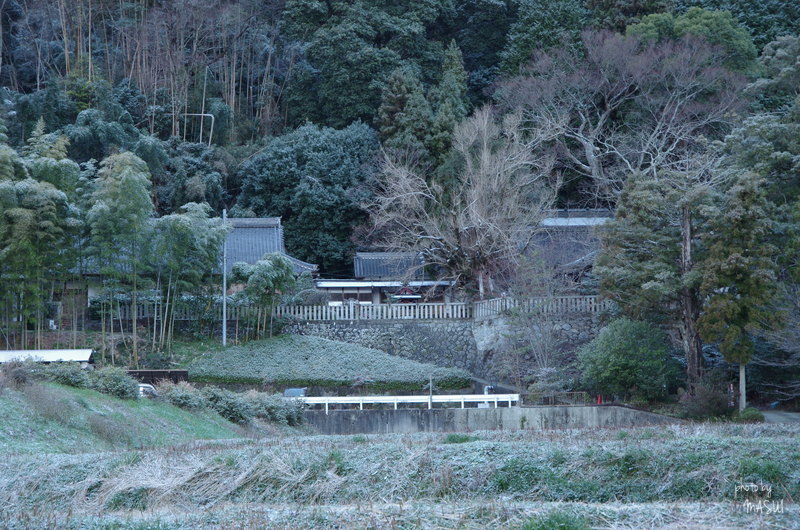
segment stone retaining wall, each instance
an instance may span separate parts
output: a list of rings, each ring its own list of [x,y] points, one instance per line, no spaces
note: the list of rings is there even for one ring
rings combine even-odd
[[[367,321],[306,322],[293,324],[289,331],[294,334],[318,336],[327,339],[350,343],[380,350],[393,355],[441,366],[463,368],[477,375],[484,371],[481,357],[478,352],[473,335],[473,322],[453,320],[426,321],[422,320],[405,321],[399,320],[385,320]]]
[[[366,320],[295,323],[287,330],[291,333],[316,336],[377,349],[393,355],[442,366],[464,368],[476,376],[492,380],[498,377],[497,363],[501,352],[511,347],[513,328],[507,319],[501,317],[477,322],[470,320]],[[560,350],[573,351],[594,337],[602,326],[601,316],[595,313],[569,313],[550,319],[545,325],[554,327],[557,346]],[[526,363],[532,359],[522,359]]]

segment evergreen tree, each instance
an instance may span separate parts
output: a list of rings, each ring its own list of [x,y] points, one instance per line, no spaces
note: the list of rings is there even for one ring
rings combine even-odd
[[[512,75],[517,74],[531,59],[535,51],[562,45],[578,45],[580,41],[580,32],[585,27],[588,16],[583,0],[522,0],[519,5],[517,19],[509,30],[506,46],[501,53],[501,70]]]
[[[445,53],[441,80],[434,92],[434,99],[436,106],[436,114],[433,122],[431,135],[429,143],[431,153],[439,166],[443,162],[452,144],[453,132],[458,124],[465,119],[468,114],[467,83],[467,74],[464,68],[461,52],[454,40],[451,42]]]
[[[754,352],[753,332],[762,329],[771,316],[767,308],[775,291],[776,281],[774,259],[778,250],[771,244],[772,221],[768,217],[767,204],[761,188],[761,183],[755,175],[745,173],[727,193],[719,215],[715,216],[705,237],[708,253],[703,264],[702,291],[707,299],[698,322],[700,332],[706,340],[719,343],[720,350],[728,362],[739,364],[740,411],[746,407],[745,365],[751,360]]]
[[[653,321],[675,331],[681,342],[686,358],[688,385],[692,391],[702,375],[702,345],[697,327],[701,304],[699,290],[701,277],[698,271],[698,263],[702,261],[703,249],[697,236],[698,229],[704,222],[703,214],[710,201],[709,186],[703,181],[693,181],[691,174],[674,173],[655,180],[637,176],[627,182],[619,199],[614,220],[606,224],[601,231],[602,249],[593,270],[600,280],[600,289],[605,296],[616,301],[626,315],[634,319]]]
[[[432,126],[432,114],[430,106],[423,93],[422,87],[416,74],[411,68],[397,68],[388,79],[383,90],[377,119],[378,131],[384,147],[393,158],[401,158],[417,162],[425,165],[429,160],[430,154],[427,147]]]
[[[693,7],[683,14],[676,16],[670,13],[659,13],[643,17],[640,23],[629,26],[626,31],[626,35],[635,35],[647,40],[659,42],[667,40],[677,40],[687,36],[699,37],[711,44],[719,46],[725,50],[725,66],[731,70],[747,72],[755,69],[757,52],[750,35],[746,29],[740,26],[735,18],[728,11],[715,11]]]
[[[26,156],[23,161],[27,168],[31,177],[38,181],[48,182],[60,190],[66,193],[71,200],[76,200],[76,188],[80,174],[80,168],[77,163],[67,158],[68,138],[60,134],[46,134],[44,120],[40,118],[23,152]]]
[[[242,181],[242,190],[233,216],[280,216],[285,229],[287,252],[293,256],[318,265],[323,273],[343,277],[352,275],[352,254],[354,247],[351,235],[354,228],[365,221],[367,216],[362,206],[371,199],[370,187],[376,168],[379,145],[374,130],[361,123],[355,123],[341,131],[309,124],[281,137],[273,138],[260,152],[241,164],[238,173]]]

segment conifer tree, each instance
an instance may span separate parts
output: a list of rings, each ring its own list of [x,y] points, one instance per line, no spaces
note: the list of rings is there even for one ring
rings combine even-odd
[[[445,53],[441,80],[434,92],[434,98],[437,106],[429,143],[431,153],[438,165],[442,163],[452,144],[453,132],[458,124],[465,119],[468,113],[467,82],[467,74],[464,68],[462,54],[455,41],[451,41]]]
[[[776,288],[775,263],[776,248],[770,243],[772,227],[760,181],[755,175],[745,173],[728,192],[722,209],[710,224],[712,228],[705,237],[709,252],[704,262],[702,289],[707,299],[698,322],[700,332],[705,340],[719,343],[720,350],[728,362],[739,364],[739,410],[746,408],[746,391],[745,366],[752,358],[754,351],[753,332],[763,328],[770,318],[767,307]]]
[[[411,68],[399,68],[392,72],[387,81],[382,94],[377,123],[380,138],[384,147],[392,157],[424,164],[429,160],[430,153],[427,147],[432,126],[432,112],[416,73]]]

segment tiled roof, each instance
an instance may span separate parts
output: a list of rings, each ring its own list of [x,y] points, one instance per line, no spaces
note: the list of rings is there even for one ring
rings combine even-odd
[[[424,263],[421,254],[414,252],[359,252],[355,254],[354,263],[355,279],[390,279],[401,280],[420,279],[425,275],[422,267]]]
[[[317,271],[317,265],[304,262],[288,255],[285,250],[281,221],[279,217],[271,217],[267,218],[228,218],[227,221],[232,227],[228,234],[226,243],[227,257],[227,270],[230,274],[234,263],[243,262],[252,264],[261,259],[265,254],[277,252],[285,255],[292,263],[295,273],[312,272]]]

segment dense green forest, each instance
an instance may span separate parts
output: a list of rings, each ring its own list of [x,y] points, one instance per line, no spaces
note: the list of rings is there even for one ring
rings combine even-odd
[[[348,277],[356,249],[419,250],[435,269],[478,297],[511,290],[541,217],[553,207],[614,209],[594,272],[601,294],[616,301],[624,315],[661,326],[684,351],[690,382],[701,378],[703,349],[714,344],[730,362],[745,364],[755,355],[768,371],[799,364],[800,128],[800,5],[782,0],[394,0],[228,0],[6,0],[0,4],[0,119],[0,290],[4,344],[28,346],[47,320],[48,304],[90,272],[104,279],[99,303],[110,310],[121,299],[135,308],[140,295],[165,301],[209,294],[225,230],[218,218],[225,207],[231,216],[282,216],[288,253],[318,265],[324,277]],[[152,330],[152,344],[163,346],[171,330]]]

